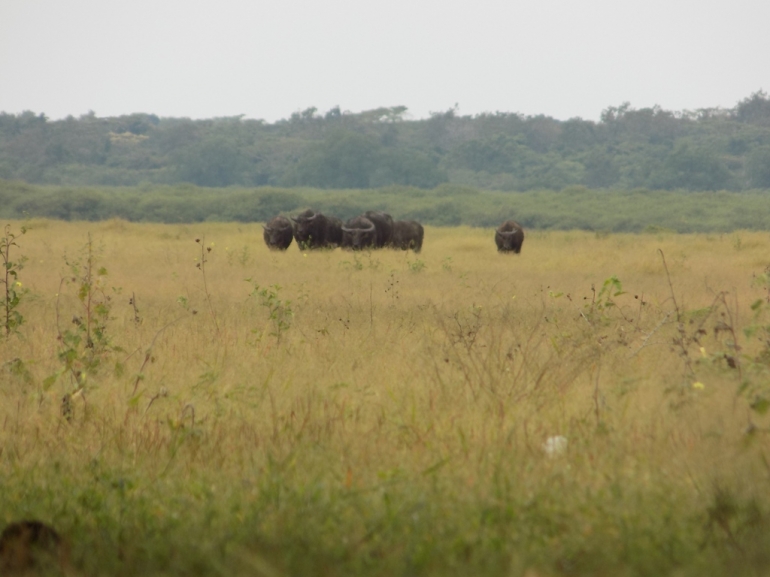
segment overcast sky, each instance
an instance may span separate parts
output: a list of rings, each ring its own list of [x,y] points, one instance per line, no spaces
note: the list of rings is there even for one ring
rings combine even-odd
[[[770,0],[393,0],[379,2],[355,0],[0,0],[0,112],[17,113],[28,109],[55,119],[94,111],[100,117],[142,112],[165,116],[203,118],[240,115],[272,122],[314,105],[322,113],[338,105],[344,111],[358,112],[383,106],[405,105],[414,119],[458,105],[460,115],[500,111],[598,120],[602,109],[628,101],[635,108],[659,105],[670,111],[732,106],[758,89],[770,90]]]

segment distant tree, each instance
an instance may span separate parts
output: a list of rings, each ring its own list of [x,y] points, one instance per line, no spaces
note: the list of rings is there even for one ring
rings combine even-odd
[[[286,177],[288,184],[315,186],[322,188],[369,188],[371,175],[376,167],[380,145],[376,138],[360,133],[340,130],[334,132],[320,143],[311,145]]]
[[[658,187],[666,189],[674,189],[681,188],[691,190],[721,190],[730,188],[731,174],[724,161],[716,154],[707,148],[692,146],[686,141],[677,145],[664,161],[661,171],[652,177]]]
[[[407,110],[407,106],[397,106],[393,107],[382,107],[362,112],[356,116],[365,123],[394,123],[403,121],[403,116]]]
[[[636,142],[640,141],[654,144],[671,143],[678,137],[686,133],[686,128],[693,123],[685,116],[679,117],[673,113],[665,110],[658,106],[636,110],[627,102],[618,107],[611,107],[602,112],[601,119],[607,135],[613,142],[632,141]]]
[[[609,107],[602,111],[600,118],[601,122],[605,124],[612,124],[612,123],[622,119],[631,108],[631,103],[626,101],[617,107]]]
[[[247,168],[247,162],[236,143],[227,140],[223,137],[214,137],[192,144],[181,151],[178,157],[176,170],[179,180],[206,187],[223,187],[242,182],[243,173]]]
[[[305,123],[321,118],[318,116],[316,116],[317,108],[315,107],[310,107],[300,112],[293,112],[290,118],[290,122],[296,124],[301,123]]]
[[[116,127],[115,132],[118,133],[123,133],[128,132],[137,135],[144,135],[152,128],[158,125],[160,120],[155,114],[145,114],[137,113],[131,115],[118,117],[120,124]]]
[[[467,140],[453,149],[450,156],[452,164],[461,168],[466,168],[476,171],[485,171],[493,174],[507,172],[511,173],[516,172],[518,159],[526,154],[526,148],[515,139],[502,134],[498,134],[491,137],[480,139]]]
[[[424,129],[427,139],[434,151],[444,152],[450,148],[451,126],[457,117],[456,113],[458,108],[458,104],[444,112],[431,112],[430,118],[424,122]]]
[[[737,120],[744,122],[762,126],[770,126],[770,98],[766,92],[760,90],[747,98],[739,102],[735,110],[735,116]]]
[[[617,183],[620,176],[620,172],[615,159],[615,154],[608,149],[594,148],[584,160],[585,172],[585,184],[590,187],[601,188],[609,187]]]
[[[418,150],[412,150],[384,147],[379,152],[377,165],[370,179],[370,187],[380,187],[392,185],[403,185],[421,188],[433,188],[448,180],[447,172],[438,167],[436,160],[427,154]]]
[[[199,141],[204,132],[204,124],[187,118],[181,118],[179,119],[163,119],[150,135],[150,143],[157,151],[161,155],[166,155],[170,153],[177,154],[187,146],[191,145]]]
[[[770,189],[770,146],[763,146],[753,150],[748,156],[746,164],[746,174],[749,187]]]
[[[580,151],[591,147],[595,145],[597,140],[597,133],[594,122],[586,121],[579,118],[573,118],[566,121],[561,124],[560,142],[562,148],[569,151]]]
[[[547,153],[558,144],[560,139],[562,130],[561,123],[553,118],[542,115],[527,118],[523,126],[527,146],[539,153]]]
[[[324,118],[326,120],[335,120],[341,118],[342,114],[339,106],[336,106],[331,109],[325,113]]]

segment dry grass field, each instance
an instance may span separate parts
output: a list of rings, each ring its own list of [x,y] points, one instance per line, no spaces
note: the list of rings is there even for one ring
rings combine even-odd
[[[11,259],[28,258],[18,277],[23,324],[0,342],[0,525],[33,518],[55,527],[69,548],[67,564],[39,561],[47,575],[331,575],[767,575],[770,559],[770,453],[766,412],[770,403],[770,234],[737,232],[723,235],[634,235],[528,231],[521,256],[497,254],[491,230],[427,227],[423,252],[302,252],[293,244],[285,254],[266,250],[260,225],[78,223],[36,220],[11,249]]]

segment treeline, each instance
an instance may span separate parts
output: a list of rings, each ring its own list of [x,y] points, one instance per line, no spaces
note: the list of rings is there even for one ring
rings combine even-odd
[[[32,183],[77,186],[121,186],[191,184],[203,187],[314,187],[326,189],[361,189],[400,186],[432,189],[445,182],[490,190],[521,191],[540,189],[558,190],[572,186],[627,190],[745,190],[770,188],[770,96],[760,91],[737,103],[733,109],[705,109],[692,112],[672,112],[658,108],[634,109],[627,105],[605,109],[599,122],[578,119],[559,121],[549,117],[501,113],[462,116],[452,109],[423,120],[408,120],[406,107],[383,108],[359,113],[348,113],[336,108],[320,114],[314,107],[272,124],[238,117],[196,120],[141,114],[104,118],[92,114],[55,121],[30,111],[15,115],[0,112],[0,178]]]
[[[633,232],[660,231],[722,233],[737,230],[768,230],[770,226],[770,205],[767,201],[767,191],[757,190],[741,192],[698,192],[635,190],[594,190],[578,186],[555,191],[539,190],[518,193],[487,191],[446,183],[430,190],[401,186],[393,186],[377,189],[331,190],[302,188],[288,189],[265,187],[247,189],[236,187],[213,189],[186,184],[161,186],[147,185],[136,187],[62,187],[31,185],[23,182],[0,180],[0,219],[46,218],[93,221],[115,218],[141,222],[190,223],[209,221],[265,222],[277,214],[295,215],[308,207],[345,220],[369,210],[386,211],[398,219],[413,219],[428,225],[494,227],[511,217],[528,229],[578,229],[602,232]]]

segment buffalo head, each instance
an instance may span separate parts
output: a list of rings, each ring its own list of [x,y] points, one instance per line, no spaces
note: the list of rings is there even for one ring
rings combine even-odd
[[[345,225],[341,227],[343,236],[342,241],[342,247],[354,250],[359,250],[376,246],[377,236],[377,230],[374,223],[364,216],[358,216],[347,221]]]
[[[292,223],[288,218],[281,216],[276,216],[263,226],[263,237],[266,244],[271,250],[286,250],[290,245],[292,241],[294,232]]]
[[[292,218],[295,224],[294,237],[301,251],[306,248],[312,249],[315,248],[322,248],[326,246],[326,240],[327,218],[322,214],[309,209]]]
[[[495,241],[499,252],[512,252],[516,254],[520,253],[521,248],[524,240],[524,232],[522,227],[515,221],[509,220],[500,225],[495,232]]]

